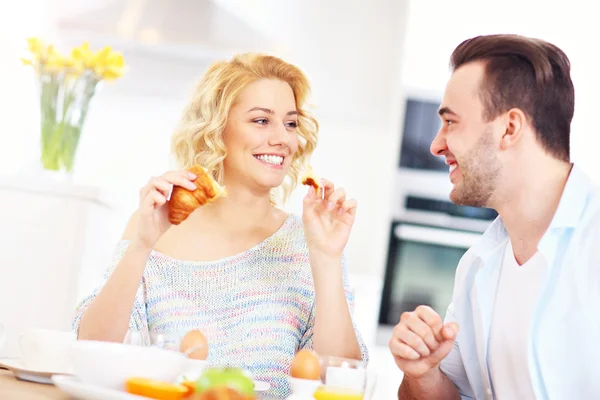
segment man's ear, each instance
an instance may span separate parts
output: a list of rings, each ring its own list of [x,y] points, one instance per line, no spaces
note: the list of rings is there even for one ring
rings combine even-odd
[[[501,138],[500,145],[501,149],[504,150],[515,146],[519,141],[523,135],[527,121],[525,113],[521,110],[517,108],[512,108],[507,112],[502,120],[505,125],[505,131]]]

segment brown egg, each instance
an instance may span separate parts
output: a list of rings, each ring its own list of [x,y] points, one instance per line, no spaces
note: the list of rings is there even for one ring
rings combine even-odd
[[[200,360],[204,360],[207,358],[209,350],[208,340],[202,332],[198,330],[192,330],[187,333],[183,338],[180,345],[180,351],[184,352],[195,347],[199,348],[194,350],[189,354],[188,353],[188,358]]]
[[[321,374],[318,354],[311,350],[303,349],[297,352],[292,361],[290,371],[290,375],[295,378],[313,380],[319,380]]]

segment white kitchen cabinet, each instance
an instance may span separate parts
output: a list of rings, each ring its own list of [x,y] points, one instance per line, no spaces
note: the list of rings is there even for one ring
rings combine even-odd
[[[34,327],[69,330],[73,311],[84,291],[89,290],[89,283],[97,280],[111,254],[114,243],[107,239],[114,210],[104,198],[97,187],[77,185],[34,176],[0,177],[0,323],[4,325],[8,335],[6,344],[0,351],[0,357],[19,357],[18,337],[24,330]]]

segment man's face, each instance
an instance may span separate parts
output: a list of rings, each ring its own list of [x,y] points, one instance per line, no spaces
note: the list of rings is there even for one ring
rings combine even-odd
[[[480,87],[484,74],[484,65],[478,62],[464,65],[457,69],[451,77],[447,85],[439,112],[442,123],[442,127],[432,142],[430,150],[435,156],[444,156],[449,167],[451,181],[454,186],[449,197],[455,204],[479,207],[487,206],[495,190],[502,171],[502,164],[498,157],[498,146],[494,130],[501,128],[497,123],[484,121],[484,108],[480,95]]]

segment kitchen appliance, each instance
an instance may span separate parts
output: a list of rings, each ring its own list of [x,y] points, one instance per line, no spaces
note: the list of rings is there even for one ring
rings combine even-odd
[[[458,206],[447,200],[440,200],[407,195],[401,217],[392,221],[390,227],[388,253],[381,299],[376,342],[382,345],[387,344],[391,336],[393,327],[398,323],[402,312],[413,311],[418,305],[428,305],[444,318],[447,306],[451,303],[456,268],[462,256],[477,240],[497,215],[492,209]]]

